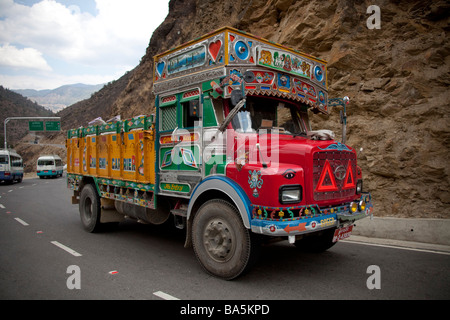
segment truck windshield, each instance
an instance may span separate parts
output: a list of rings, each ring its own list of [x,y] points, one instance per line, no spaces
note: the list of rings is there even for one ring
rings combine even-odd
[[[233,129],[239,132],[249,133],[256,132],[260,130],[270,130],[277,129],[280,134],[306,134],[308,129],[310,131],[308,117],[306,111],[301,112],[300,107],[288,102],[275,99],[256,97],[247,97],[246,107],[241,109],[234,117],[232,121]]]

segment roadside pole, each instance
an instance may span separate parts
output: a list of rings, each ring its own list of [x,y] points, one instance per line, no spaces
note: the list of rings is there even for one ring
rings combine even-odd
[[[7,130],[6,126],[9,121],[12,120],[29,120],[38,121],[43,120],[41,121],[47,120],[51,120],[55,121],[55,120],[60,122],[61,117],[9,117],[4,120],[4,147],[6,151],[7,149]],[[50,130],[53,131],[60,131],[60,124],[59,126],[59,130]],[[46,130],[45,130],[45,126],[43,126],[43,130],[41,131],[48,131]]]

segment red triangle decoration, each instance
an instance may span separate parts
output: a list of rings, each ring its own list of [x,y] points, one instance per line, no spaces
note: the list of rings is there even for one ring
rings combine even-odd
[[[350,161],[348,163],[346,175],[345,177],[343,189],[348,189],[355,188],[356,186],[355,179],[354,179]]]
[[[316,187],[315,191],[318,192],[327,192],[334,191],[338,190],[334,176],[331,169],[330,163],[326,159],[324,167],[320,176],[319,181]],[[327,183],[328,184],[324,184],[325,180],[328,177],[329,182],[331,180],[331,184]]]

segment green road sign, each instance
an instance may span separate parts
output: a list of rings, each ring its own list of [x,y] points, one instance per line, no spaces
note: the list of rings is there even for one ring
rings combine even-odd
[[[60,121],[46,121],[45,126],[46,131],[59,131],[61,130],[60,125]]]
[[[42,121],[29,121],[29,131],[44,131],[44,122]]]

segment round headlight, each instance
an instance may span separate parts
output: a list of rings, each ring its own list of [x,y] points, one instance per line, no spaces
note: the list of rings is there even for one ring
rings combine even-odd
[[[359,211],[364,211],[366,206],[365,201],[360,201],[359,204]]]
[[[355,213],[357,211],[358,207],[358,203],[354,202],[353,201],[350,205],[349,211],[351,212],[349,213]]]

